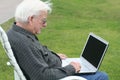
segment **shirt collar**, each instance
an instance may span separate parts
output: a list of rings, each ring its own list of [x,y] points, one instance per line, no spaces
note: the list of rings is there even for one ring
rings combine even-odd
[[[14,28],[12,29],[18,32],[23,34],[29,38],[31,38],[34,42],[34,40],[38,40],[37,36],[30,32],[22,28],[21,27],[16,25],[16,23],[14,23],[12,28]]]

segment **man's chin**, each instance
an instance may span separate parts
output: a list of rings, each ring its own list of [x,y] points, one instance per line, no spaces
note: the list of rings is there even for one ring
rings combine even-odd
[[[42,32],[40,31],[38,32],[36,32],[36,34],[40,34]]]

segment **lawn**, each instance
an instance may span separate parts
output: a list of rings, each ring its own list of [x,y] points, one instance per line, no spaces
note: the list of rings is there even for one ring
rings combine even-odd
[[[89,32],[92,32],[100,36],[105,39],[109,42],[109,47],[102,63],[101,68],[100,66],[100,71],[104,71],[107,72],[110,78],[110,80],[119,80],[120,74],[119,75],[120,69],[120,62],[119,64],[120,56],[120,11],[120,0],[75,0],[52,0],[53,4],[53,11],[48,17],[48,26],[44,29],[43,29],[41,34],[39,35],[37,35],[40,41],[43,45],[47,45],[49,48],[50,49],[56,52],[64,53],[70,57],[79,57],[80,54],[82,50]],[[8,60],[0,44],[0,80],[13,80],[13,75],[12,68],[5,65]],[[12,24],[12,23],[14,20],[13,18],[2,25],[5,30],[8,30]]]

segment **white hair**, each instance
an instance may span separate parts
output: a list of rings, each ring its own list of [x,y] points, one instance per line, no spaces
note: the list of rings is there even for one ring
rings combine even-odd
[[[45,2],[44,2],[40,0],[25,0],[23,1],[17,6],[15,14],[15,21],[18,22],[28,22],[28,17],[31,16],[37,15],[40,14],[40,11],[45,11],[43,10],[50,12],[52,11],[51,7],[51,3],[49,1]]]

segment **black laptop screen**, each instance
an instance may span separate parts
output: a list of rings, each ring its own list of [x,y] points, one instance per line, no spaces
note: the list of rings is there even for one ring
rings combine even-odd
[[[103,56],[105,50],[107,45],[101,41],[90,35],[85,47],[85,48],[83,52],[82,56],[87,60],[93,65],[97,68],[102,56]]]

